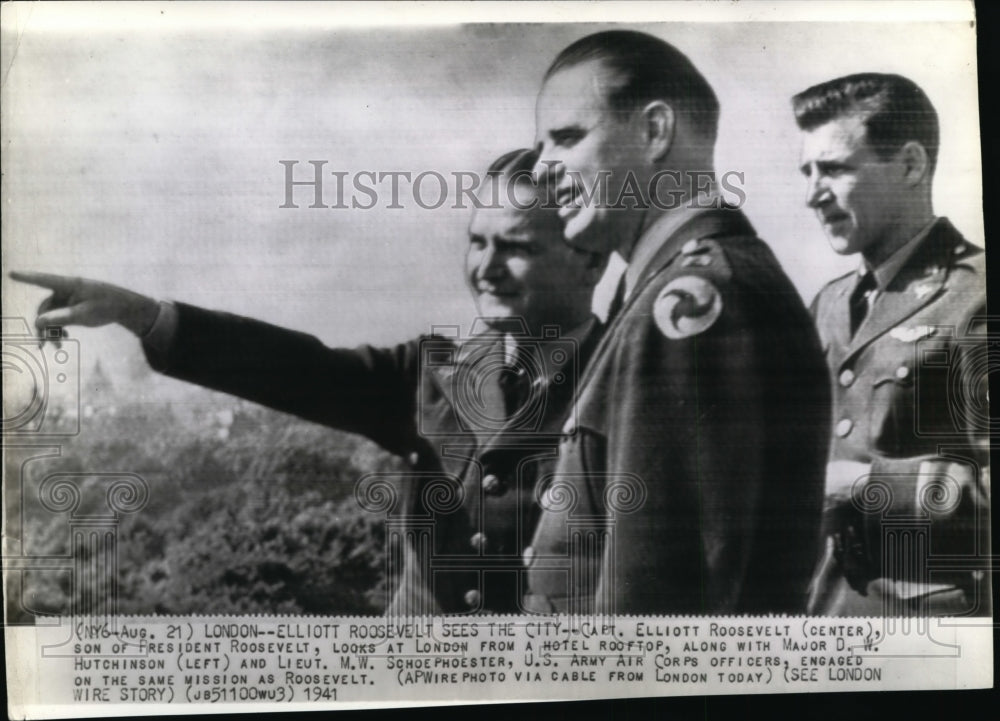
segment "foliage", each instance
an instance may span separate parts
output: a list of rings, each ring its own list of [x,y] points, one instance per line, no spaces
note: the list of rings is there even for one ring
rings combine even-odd
[[[310,424],[271,410],[203,392],[201,404],[184,404],[181,408],[137,402],[109,407],[84,420],[82,433],[64,443],[60,457],[27,466],[24,499],[24,552],[30,556],[68,557],[74,522],[84,515],[110,517],[106,501],[110,473],[131,473],[143,478],[150,490],[144,507],[133,514],[119,514],[115,529],[119,614],[371,614],[383,611],[386,583],[384,519],[362,511],[354,498],[354,483],[368,472],[401,470],[400,462],[365,439]],[[10,583],[7,593],[20,595],[23,602],[8,605],[8,614],[33,612],[66,613],[73,608],[86,613],[101,573],[87,573],[75,589],[67,571],[28,571]],[[80,490],[81,503],[75,512],[53,512],[37,501],[43,478],[66,472]],[[75,562],[90,563],[90,546],[75,550]]]

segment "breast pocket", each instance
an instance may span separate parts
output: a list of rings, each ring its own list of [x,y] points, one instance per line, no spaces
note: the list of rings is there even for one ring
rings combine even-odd
[[[912,363],[903,362],[883,370],[873,380],[871,401],[869,411],[869,429],[871,446],[878,452],[891,456],[909,455],[914,452],[917,446],[917,420],[915,398],[914,370]]]

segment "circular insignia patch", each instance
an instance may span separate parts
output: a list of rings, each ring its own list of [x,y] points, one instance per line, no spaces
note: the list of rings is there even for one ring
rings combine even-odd
[[[703,332],[710,328],[722,313],[722,301],[720,292],[709,280],[693,275],[677,277],[665,286],[654,303],[653,314],[656,324],[666,337],[677,340],[693,336]]]

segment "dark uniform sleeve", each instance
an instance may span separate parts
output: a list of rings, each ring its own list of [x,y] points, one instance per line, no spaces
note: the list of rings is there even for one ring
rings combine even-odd
[[[760,298],[731,282],[718,287],[723,311],[709,329],[686,337],[668,338],[657,324],[655,305],[648,314],[636,314],[624,342],[618,345],[616,382],[607,402],[607,466],[610,479],[620,474],[636,474],[647,496],[635,510],[618,511],[613,498],[608,497],[615,549],[606,551],[597,598],[612,596],[618,614],[668,608],[675,612],[709,613],[801,611],[816,549],[829,414],[826,373],[806,309],[797,297],[787,299],[786,315],[774,317],[780,308],[761,306]]]
[[[418,341],[386,349],[363,346],[353,350],[327,348],[315,337],[244,317],[177,304],[178,323],[171,346],[161,352],[144,343],[144,349],[151,366],[164,374],[237,396],[329,426],[365,435],[394,452],[406,452],[414,443]]]

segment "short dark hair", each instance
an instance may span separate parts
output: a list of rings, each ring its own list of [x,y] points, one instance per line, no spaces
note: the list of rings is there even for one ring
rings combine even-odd
[[[534,172],[534,168],[539,158],[538,148],[523,148],[504,153],[493,161],[488,168],[485,176],[492,178],[502,179],[506,182],[514,181],[517,185],[530,185],[540,194],[548,191],[539,184],[545,180],[544,176],[540,176]]]
[[[539,157],[537,149],[523,148],[507,152],[500,156],[491,163],[487,171],[488,174],[498,174],[507,175],[532,171]]]
[[[863,114],[869,143],[880,159],[888,160],[908,141],[918,141],[927,152],[931,175],[936,167],[939,144],[939,125],[936,111],[924,91],[912,81],[902,76],[893,74],[863,73],[838,78],[813,86],[793,97],[792,102],[796,121],[800,129],[808,131],[833,120],[854,113]]]
[[[494,160],[489,166],[486,173],[486,178],[499,180],[505,183],[512,183],[516,186],[521,187],[527,186],[532,188],[541,201],[543,207],[551,209],[559,208],[550,194],[550,187],[547,183],[547,175],[534,172],[535,166],[539,158],[539,148],[522,148],[506,152]]]
[[[686,55],[661,39],[642,32],[623,30],[612,30],[589,35],[569,45],[556,58],[546,72],[543,83],[561,70],[595,59],[619,76],[622,83],[609,94],[608,103],[613,111],[631,111],[653,100],[661,99],[690,117],[694,128],[714,143],[718,132],[719,102],[711,86]]]

